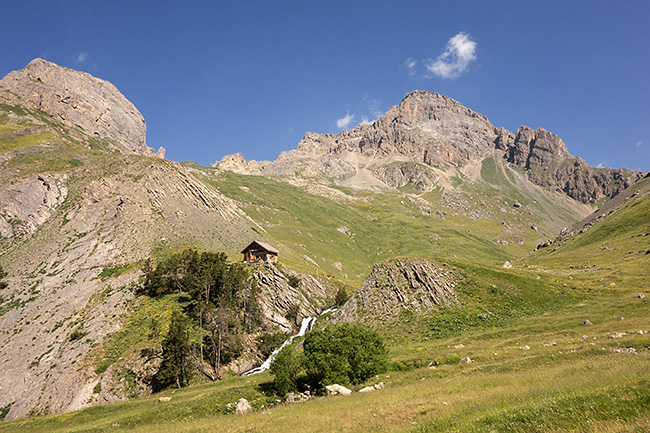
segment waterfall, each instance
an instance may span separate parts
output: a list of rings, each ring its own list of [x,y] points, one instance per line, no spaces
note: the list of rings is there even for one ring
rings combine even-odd
[[[247,371],[242,374],[242,376],[248,376],[262,372],[270,368],[271,365],[277,354],[286,346],[292,342],[294,338],[304,336],[307,332],[312,330],[318,316],[313,316],[311,317],[303,318],[301,324],[300,330],[296,335],[292,336],[285,340],[281,346],[273,351],[263,364],[258,367]],[[337,310],[338,306],[333,306],[321,312],[319,316],[332,312]]]

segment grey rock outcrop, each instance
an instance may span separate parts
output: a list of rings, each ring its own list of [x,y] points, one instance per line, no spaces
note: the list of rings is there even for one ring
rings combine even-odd
[[[431,168],[424,164],[406,162],[379,166],[373,170],[373,174],[379,179],[388,185],[396,188],[400,188],[409,184],[414,185],[419,191],[428,192],[434,188],[439,178]]]
[[[236,154],[226,155],[220,161],[216,161],[210,166],[237,173],[249,174],[252,173],[259,174],[265,168],[265,164],[270,163],[267,161],[246,161],[241,153],[234,153]]]
[[[346,387],[338,384],[331,384],[333,385],[328,385],[325,387],[328,394],[329,395],[351,395],[352,391]]]
[[[346,322],[372,320],[389,320],[399,315],[402,310],[408,310],[418,313],[427,312],[437,307],[457,304],[453,271],[440,267],[433,261],[421,258],[398,258],[376,264],[371,273],[362,285],[335,315],[334,320],[340,322]]]
[[[526,126],[522,126],[518,130],[513,143],[508,149],[508,161],[520,167],[528,169],[535,167],[542,167],[570,157],[570,155],[565,144],[558,136],[547,131],[542,128],[534,130]]]
[[[96,78],[89,74],[62,67],[50,62],[38,58],[33,60],[22,70],[11,72],[0,81],[0,101],[11,104],[20,104],[32,109],[41,110],[68,126],[80,128],[87,137],[107,138],[118,143],[117,149],[124,153],[134,153],[143,155],[164,157],[164,148],[156,152],[146,145],[146,126],[144,118],[134,105],[123,96],[114,85],[106,81]]]
[[[332,305],[327,305],[327,300],[335,292],[334,288],[330,287],[325,283],[308,274],[295,271],[282,272],[274,265],[268,264],[255,269],[253,276],[257,283],[260,293],[262,314],[269,322],[278,326],[286,332],[291,332],[298,323],[291,323],[287,318],[287,313],[293,308],[297,308],[297,318],[298,322],[307,317],[315,316],[322,310]],[[300,279],[300,287],[293,287],[289,284],[288,275],[288,273]]]
[[[64,184],[68,176],[55,174],[42,174],[25,179],[0,192],[0,238],[11,238],[15,236],[24,237],[28,236],[35,232],[38,227],[46,221],[55,210],[67,197],[67,188]]]

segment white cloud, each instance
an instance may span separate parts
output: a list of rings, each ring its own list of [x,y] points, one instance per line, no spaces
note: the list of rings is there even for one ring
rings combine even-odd
[[[477,43],[470,39],[469,34],[461,32],[450,38],[447,43],[446,50],[435,59],[429,59],[427,66],[428,71],[440,77],[448,79],[455,79],[467,70],[468,65],[471,61],[476,60],[476,51]]]
[[[405,65],[408,71],[409,75],[415,75],[416,71],[417,61],[411,58],[409,58],[405,61]]]
[[[641,146],[643,143],[643,141],[639,141],[636,143],[636,147],[641,147]]]
[[[79,53],[76,58],[76,63],[83,63],[88,59],[89,55],[88,53]]]
[[[337,120],[336,124],[338,129],[345,129],[347,128],[353,123],[355,115],[354,114],[350,114],[348,113],[347,115],[342,118]]]
[[[603,161],[596,166],[596,168],[604,168],[608,162],[609,161],[605,160]]]

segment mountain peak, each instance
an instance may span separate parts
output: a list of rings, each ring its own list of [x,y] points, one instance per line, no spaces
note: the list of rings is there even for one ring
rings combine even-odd
[[[65,68],[40,58],[35,58],[22,70],[11,72],[0,81],[0,101],[14,105],[21,104],[28,108],[41,110],[58,120],[69,126],[81,128],[87,136],[112,140],[120,145],[122,152],[156,156],[154,150],[146,145],[146,124],[144,118],[134,105],[124,97],[113,84],[95,77],[87,73]]]
[[[528,179],[538,185],[562,192],[584,203],[595,203],[605,197],[612,197],[641,177],[642,173],[629,170],[602,170],[598,173],[583,160],[570,154],[565,143],[556,135],[542,128],[534,129],[522,125],[515,134],[505,129],[493,126],[487,117],[468,108],[448,96],[424,90],[416,90],[408,94],[380,118],[371,124],[361,124],[352,129],[333,134],[306,133],[295,150],[281,153],[276,161],[252,164],[240,160],[235,164],[230,160],[215,163],[214,166],[243,173],[263,175],[283,175],[333,179],[343,185],[364,189],[384,189],[411,183],[421,190],[428,190],[434,186],[436,177],[427,166],[435,168],[464,167],[469,164],[480,165],[485,158],[498,154],[513,168],[527,172]]]

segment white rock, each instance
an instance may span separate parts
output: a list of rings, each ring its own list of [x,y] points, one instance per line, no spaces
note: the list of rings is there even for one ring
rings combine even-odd
[[[253,411],[253,409],[249,403],[245,398],[240,398],[237,402],[236,406],[235,411],[238,414],[245,414]]]
[[[368,386],[359,390],[358,392],[362,393],[374,391],[376,388],[373,386]]]
[[[159,400],[161,402],[167,402],[171,400],[171,397],[160,397]]]
[[[327,389],[329,395],[335,395],[339,394],[344,395],[349,395],[353,392],[351,390],[341,385],[335,384],[331,384],[333,385],[327,385],[326,387],[326,391]]]

